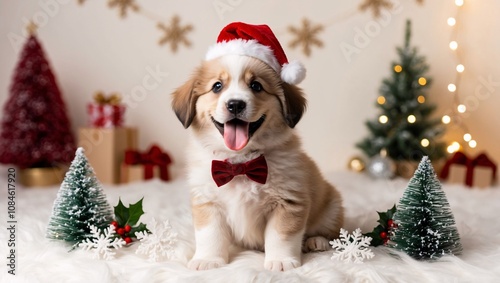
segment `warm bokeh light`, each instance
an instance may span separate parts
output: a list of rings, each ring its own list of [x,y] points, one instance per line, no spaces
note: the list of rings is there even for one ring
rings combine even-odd
[[[379,96],[377,99],[377,103],[381,105],[385,104],[386,100],[384,96]]]
[[[470,140],[468,144],[469,144],[469,147],[474,148],[477,146],[477,142],[474,140]]]
[[[422,104],[423,103],[425,102],[425,97],[423,95],[419,95],[421,96],[418,96],[417,101]]]
[[[463,6],[464,2],[464,0],[455,0],[455,5],[461,7],[459,6]]]
[[[379,122],[383,124],[387,123],[388,121],[388,117],[385,115],[381,115],[379,118]]]
[[[421,140],[421,145],[424,147],[428,147],[430,143],[428,139],[425,138]]]
[[[462,104],[461,104],[457,106],[457,111],[460,113],[465,113],[466,111],[466,106]]]
[[[408,122],[411,123],[415,123],[416,121],[416,117],[413,115],[409,115],[407,118]]]
[[[451,83],[451,84],[448,85],[448,90],[451,92],[455,92],[456,90],[456,85]]]
[[[452,17],[451,17],[447,19],[447,22],[449,26],[454,26],[456,23],[456,19]]]
[[[426,78],[422,77],[421,76],[418,80],[418,82],[421,86],[425,86],[427,83],[427,82]]]
[[[394,71],[398,73],[402,71],[402,67],[403,66],[397,65],[395,66],[394,67]]]
[[[461,147],[459,143],[455,141],[452,144],[447,147],[448,154],[449,153],[453,153],[459,151]]]
[[[464,141],[468,142],[471,141],[472,137],[469,133],[465,133],[463,137]]]
[[[451,117],[447,115],[444,115],[442,118],[442,122],[445,124],[449,124],[451,121]]]
[[[455,41],[451,41],[449,45],[450,49],[452,50],[456,50],[458,47],[458,43]]]
[[[457,72],[461,73],[463,72],[465,68],[464,65],[460,64],[456,66],[456,68]]]

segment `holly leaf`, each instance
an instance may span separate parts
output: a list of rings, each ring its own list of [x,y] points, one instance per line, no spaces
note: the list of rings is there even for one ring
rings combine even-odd
[[[382,232],[385,232],[387,237],[389,237],[390,228],[388,224],[389,220],[393,219],[394,214],[396,211],[396,205],[393,206],[393,207],[385,212],[377,212],[379,216],[379,220],[376,222],[380,223],[374,228],[372,232],[366,233],[364,235],[372,238],[370,245],[375,247],[381,245],[385,244],[385,240],[386,242],[388,238],[384,239],[380,236]]]
[[[131,226],[135,226],[139,220],[140,218],[144,213],[143,209],[142,208],[142,204],[143,198],[141,198],[138,202],[134,204],[130,204],[129,209],[129,217],[126,223],[127,224]]]
[[[118,225],[122,227],[125,226],[129,218],[129,209],[125,207],[121,201],[121,199],[119,199],[119,202],[117,206],[114,206],[114,209],[115,219],[118,223]]]
[[[115,218],[118,223],[119,227],[124,227],[126,225],[135,226],[141,217],[144,213],[142,206],[143,197],[138,202],[134,204],[130,204],[129,207],[124,206],[120,198],[118,205],[114,207]]]

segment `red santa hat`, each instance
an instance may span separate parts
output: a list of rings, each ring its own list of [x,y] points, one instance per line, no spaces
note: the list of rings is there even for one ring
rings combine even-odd
[[[209,60],[226,55],[244,55],[256,58],[266,63],[278,73],[283,81],[294,85],[300,83],[305,77],[306,71],[303,65],[298,61],[288,62],[286,55],[276,37],[267,25],[252,25],[240,22],[233,22],[222,29],[217,39],[217,43],[208,49],[205,59]]]

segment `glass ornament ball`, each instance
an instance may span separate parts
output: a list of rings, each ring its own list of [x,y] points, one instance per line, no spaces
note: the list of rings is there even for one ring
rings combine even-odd
[[[396,165],[395,164],[390,158],[377,155],[370,159],[370,160],[367,165],[367,170],[370,176],[377,179],[389,179],[393,177],[395,173],[396,169]]]

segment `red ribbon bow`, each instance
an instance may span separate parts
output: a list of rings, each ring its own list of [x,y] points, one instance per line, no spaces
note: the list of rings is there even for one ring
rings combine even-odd
[[[468,156],[461,152],[456,152],[445,164],[440,175],[441,178],[445,179],[448,177],[449,173],[450,166],[453,164],[458,164],[466,166],[467,169],[466,174],[465,184],[470,187],[473,185],[473,169],[477,166],[481,166],[488,167],[492,168],[492,177],[494,181],[496,178],[496,173],[497,167],[495,163],[489,159],[487,155],[484,153],[479,154],[478,156],[473,159],[469,158]]]
[[[153,170],[155,166],[159,166],[160,175],[160,179],[167,181],[169,178],[167,165],[169,165],[172,161],[168,154],[163,152],[157,145],[152,145],[148,152],[144,153],[141,153],[135,150],[127,150],[125,153],[125,158],[124,162],[128,165],[144,165],[144,179],[152,179],[154,175]]]
[[[265,184],[267,179],[268,172],[268,168],[267,163],[265,157],[262,155],[257,158],[249,161],[245,163],[237,164],[232,164],[226,161],[214,160],[212,162],[212,166],[211,170],[213,179],[217,185],[219,187],[226,184],[232,180],[235,176],[240,175],[246,175],[250,179],[256,182],[261,184]]]

